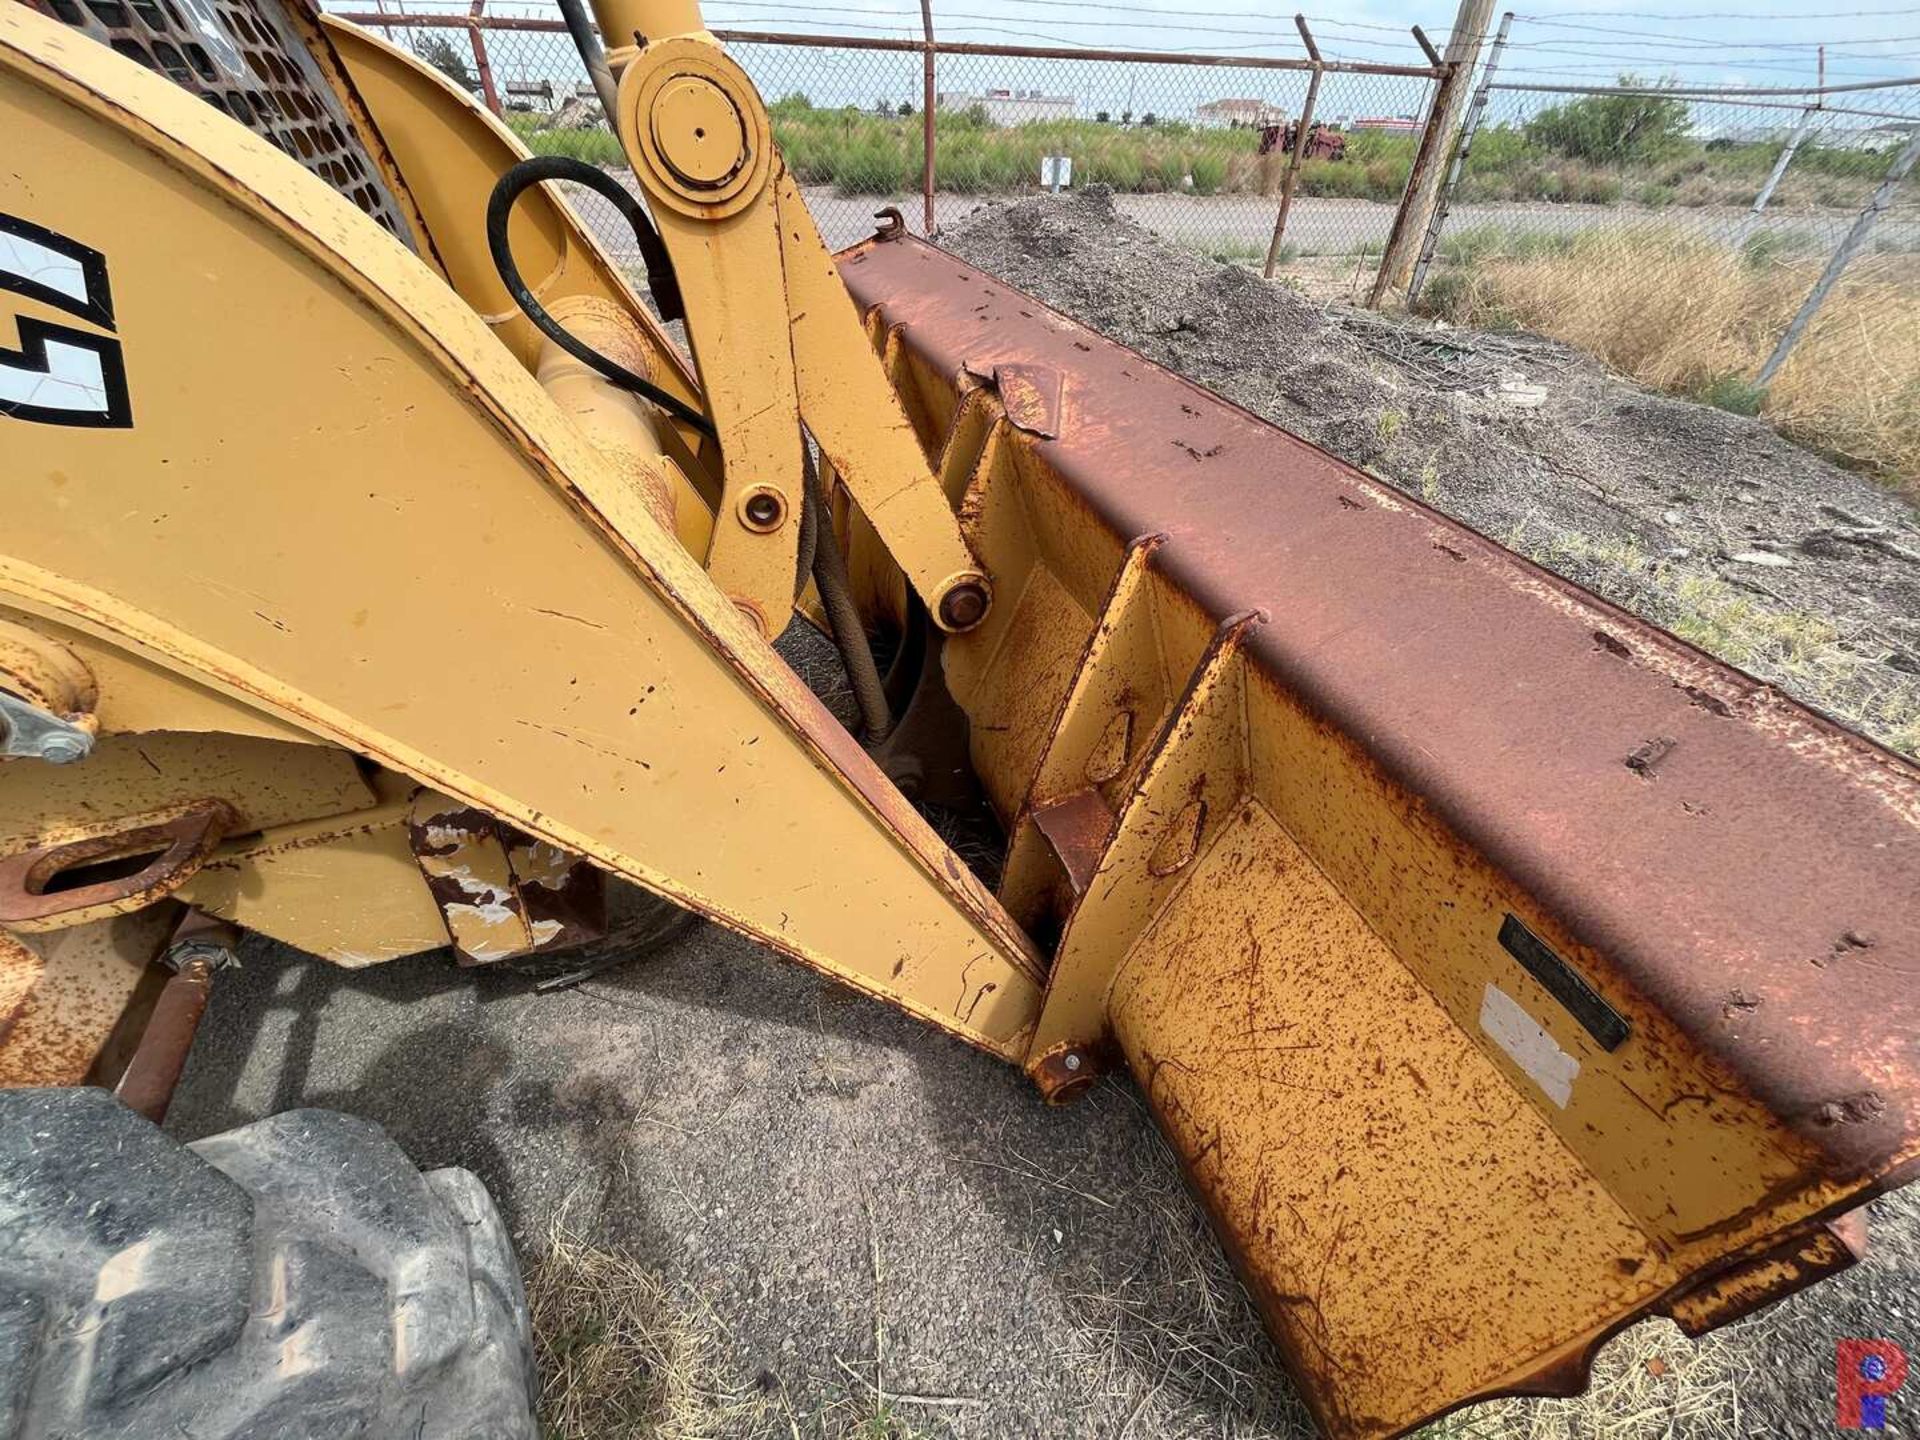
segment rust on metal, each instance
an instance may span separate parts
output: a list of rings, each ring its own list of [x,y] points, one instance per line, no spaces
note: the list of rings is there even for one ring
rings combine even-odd
[[[1920,991],[1870,982],[1920,968],[1920,773],[1913,765],[928,245],[910,238],[841,256],[848,286],[920,391],[957,394],[1016,365],[1073,373],[1073,411],[1049,438],[1004,422],[969,467],[961,508],[1015,603],[947,655],[946,673],[973,721],[976,765],[999,810],[1036,822],[1014,840],[1021,914],[1039,910],[1039,841],[1068,856],[1038,812],[1072,787],[1035,794],[1031,715],[1074,724],[1077,775],[1122,695],[1159,673],[1188,693],[1109,801],[1123,816],[1066,918],[1028,1070],[1047,1091],[1055,1056],[1118,1047],[1145,1089],[1327,1429],[1344,1437],[1393,1435],[1477,1397],[1577,1389],[1594,1347],[1636,1316],[1670,1311],[1709,1326],[1843,1264],[1823,1224],[1920,1171]],[[944,444],[954,401],[933,400],[915,417],[928,448]],[[1156,533],[1166,537],[1123,604],[1129,552]],[[1233,654],[1211,649],[1228,617],[1261,613]],[[1501,941],[1518,925],[1539,941],[1531,968]],[[1390,1314],[1364,1297],[1393,1287]]]
[[[1324,71],[1317,46],[1303,16],[1297,14],[1295,20],[1305,45],[1315,63],[1300,115],[1288,130],[1292,143],[1286,146],[1289,153],[1282,185],[1282,193],[1263,267],[1263,277],[1273,279],[1282,252],[1283,239],[1295,192],[1299,171],[1312,150],[1323,143],[1323,137],[1333,133],[1313,124],[1314,116]],[[1344,154],[1345,138],[1336,136],[1340,152],[1326,158],[1339,158]]]
[[[232,963],[240,932],[227,924],[190,910],[175,933],[165,958],[173,971],[157,999],[139,1042],[114,1090],[121,1101],[156,1124],[164,1120],[208,1003],[215,974]]]
[[[96,681],[86,664],[67,647],[32,628],[0,619],[0,689],[9,690],[40,708],[91,731],[98,730],[93,712],[98,698]]]
[[[141,911],[42,934],[14,935],[0,928],[0,1086],[76,1085],[113,1074],[116,1037],[130,1018],[139,1021],[146,997],[156,993],[154,961],[172,929],[180,907],[166,902]]]
[[[933,23],[931,0],[920,0],[924,46],[922,54],[922,95],[921,100],[923,155],[922,178],[923,226],[925,234],[931,238],[938,231],[935,206],[937,133],[935,115],[937,103],[936,82],[936,44]]]
[[[1788,1236],[1764,1253],[1747,1258],[1669,1301],[1664,1311],[1687,1335],[1696,1337],[1751,1314],[1819,1280],[1844,1271],[1864,1258],[1868,1242],[1868,1219],[1863,1208],[1813,1226],[1800,1234]]]
[[[470,806],[433,791],[421,791],[408,816],[408,830],[415,857],[463,965],[487,964],[540,950],[558,950],[599,938],[605,931],[605,877],[590,864]]]
[[[1433,79],[1440,72],[1429,66],[1334,60],[1316,62],[1299,58],[957,42],[892,39],[882,37],[837,35],[830,38],[834,48],[913,54],[960,55],[1008,59],[1061,59],[1259,69],[1304,70],[1318,66],[1330,72]],[[466,29],[469,23],[465,16],[441,13],[361,11],[339,11],[339,18],[363,26],[380,29]],[[816,34],[715,29],[709,33],[724,44],[763,44],[818,49],[823,38]],[[563,20],[525,16],[487,16],[483,27],[495,30],[565,34]]]
[[[1346,736],[1365,736],[1370,757],[1468,843],[1523,886],[1843,1169],[1883,1166],[1920,1138],[1920,1079],[1908,1038],[1920,1030],[1920,989],[1848,983],[1823,962],[1849,934],[1875,937],[1865,960],[1881,974],[1920,968],[1920,888],[1887,883],[1889,875],[1920,873],[1920,773],[1908,762],[1289,435],[1278,431],[915,238],[890,247],[856,247],[842,268],[859,304],[877,306],[939,373],[994,364],[1076,365],[1086,392],[1076,426],[1037,452],[1118,538],[1167,532],[1158,563],[1183,590],[1215,615],[1258,605],[1272,617],[1249,641],[1252,657]],[[1166,441],[1206,435],[1214,460],[1169,471],[1159,460]],[[1658,784],[1649,786],[1623,761],[1653,735],[1667,738]],[[1762,1000],[1734,1036],[1721,1006],[1736,987]],[[1621,638],[1627,659],[1594,643],[1598,629]],[[1871,1093],[1881,1103],[1834,1111],[1834,1104]]]
[[[1148,872],[1157,877],[1172,876],[1190,863],[1198,852],[1200,839],[1207,813],[1206,801],[1196,798],[1187,801],[1175,815],[1148,861]]]
[[[1030,1062],[1030,1073],[1048,1104],[1063,1105],[1082,1097],[1098,1077],[1102,1070],[1091,1053],[1079,1046],[1064,1044],[1054,1047]]]
[[[488,964],[533,950],[534,938],[512,879],[512,870],[494,818],[482,811],[432,791],[422,791],[409,816],[409,834],[417,861],[442,915],[461,964]]]
[[[1021,431],[1045,438],[1056,438],[1059,429],[1064,385],[1062,371],[1055,367],[1015,363],[968,364],[967,372],[993,386],[999,395],[1008,421]]]
[[[482,32],[485,0],[472,0],[468,15],[468,28],[470,44],[487,110],[498,116],[502,110]]]
[[[0,923],[24,930],[57,928],[140,909],[172,894],[198,871],[236,819],[231,807],[219,799],[204,799],[177,808],[170,814],[133,817],[72,840],[28,848],[0,859]]]
[[[1085,778],[1094,785],[1101,785],[1118,778],[1125,770],[1132,754],[1133,711],[1124,709],[1114,712],[1103,730],[1084,768]]]
[[[1084,893],[1105,850],[1115,817],[1097,788],[1090,786],[1052,804],[1035,807],[1031,813],[1034,824],[1059,859],[1075,895]]]
[[[606,876],[599,868],[545,841],[506,826],[507,855],[516,890],[536,949],[552,951],[567,949],[603,938],[606,932]]]

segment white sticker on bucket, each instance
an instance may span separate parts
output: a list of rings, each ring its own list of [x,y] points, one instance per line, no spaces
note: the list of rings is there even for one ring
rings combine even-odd
[[[1578,1059],[1564,1050],[1514,998],[1489,981],[1485,987],[1479,1018],[1480,1027],[1545,1093],[1558,1107],[1565,1109],[1570,1102],[1572,1086],[1580,1068]]]

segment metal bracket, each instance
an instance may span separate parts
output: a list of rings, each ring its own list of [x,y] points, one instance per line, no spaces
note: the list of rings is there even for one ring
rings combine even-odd
[[[38,758],[54,764],[72,763],[86,758],[93,748],[94,738],[88,731],[5,690],[0,690],[0,757]]]

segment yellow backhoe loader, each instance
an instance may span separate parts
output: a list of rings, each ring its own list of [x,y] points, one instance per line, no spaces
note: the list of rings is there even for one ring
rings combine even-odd
[[[748,78],[681,0],[568,0],[566,11],[632,177],[541,157],[417,58],[295,0],[0,0],[0,1083],[53,1089],[0,1096],[0,1434],[149,1435],[217,1367],[321,1389],[351,1348],[285,1321],[314,1253],[151,1339],[152,1318],[225,1277],[210,1220],[191,1242],[139,1227],[175,1163],[125,1128],[159,1112],[236,927],[351,967],[447,945],[474,966],[565,949],[597,935],[612,874],[1017,1065],[1051,1104],[1124,1067],[1145,1095],[1329,1437],[1390,1437],[1475,1399],[1574,1392],[1606,1337],[1649,1313],[1703,1333],[1853,1262],[1865,1203],[1920,1168],[1920,770],[888,223],[841,255],[825,249]],[[338,1226],[353,1124],[298,1118],[185,1158],[254,1194],[193,1203],[246,1235],[320,1189]],[[916,806],[976,786],[1006,831],[997,892],[979,881]],[[471,1227],[473,1313],[518,1284],[471,1176],[406,1181]],[[525,1434],[525,1361],[460,1352],[460,1385],[495,1409],[435,1434]],[[421,1263],[388,1267],[394,1385],[440,1364]],[[840,724],[772,647],[797,616],[833,638],[861,711]],[[594,188],[632,230],[643,265],[626,274],[568,206],[560,182]],[[199,1434],[308,1434],[228,1399],[201,1399]],[[275,1322],[273,1348],[242,1365],[231,1346]]]

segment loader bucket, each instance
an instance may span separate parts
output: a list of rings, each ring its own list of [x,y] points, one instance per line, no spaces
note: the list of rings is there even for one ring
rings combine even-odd
[[[519,142],[421,62],[292,4],[274,25],[374,183],[335,190],[264,134],[48,18],[0,0],[0,134],[21,135],[21,182],[0,204],[16,388],[0,407],[17,492],[0,551],[0,921],[0,1082],[101,1079],[165,999],[142,964],[184,906],[356,967],[448,943],[477,965],[589,932],[599,872],[618,874],[1015,1064],[1055,1103],[1124,1066],[1143,1089],[1328,1435],[1392,1436],[1478,1398],[1577,1391],[1603,1339],[1650,1313],[1702,1333],[1854,1261],[1864,1203],[1920,1170],[1914,1043],[1920,1017],[1920,774],[1913,766],[895,227],[838,258],[851,309],[750,89],[677,0],[620,48],[622,140],[655,207],[701,365],[690,369],[576,216],[533,195],[502,233],[556,310],[630,344],[648,391],[567,384],[530,316],[509,309],[481,217]],[[863,619],[902,626],[899,729],[864,747],[770,646],[791,612],[807,515],[856,654]],[[684,143],[717,111],[667,83],[675,65],[725,91],[751,164],[678,198],[637,138],[642,109]],[[928,788],[977,780],[1009,836],[996,896],[903,793],[913,775]],[[803,423],[836,490],[806,471]]]
[[[1000,898],[1032,932],[1060,936],[1027,1066],[1045,1092],[1066,1099],[1109,1062],[1129,1067],[1214,1218],[1322,1426],[1335,1437],[1394,1435],[1477,1398],[1577,1391],[1599,1342],[1639,1316],[1664,1313],[1697,1334],[1852,1262],[1858,1236],[1847,1214],[1916,1170],[1914,1038],[1920,1031],[1920,777],[1912,765],[917,239],[879,238],[842,254],[842,272],[1003,599],[984,628],[947,642],[945,676],[972,724],[973,761],[1012,838]]]

